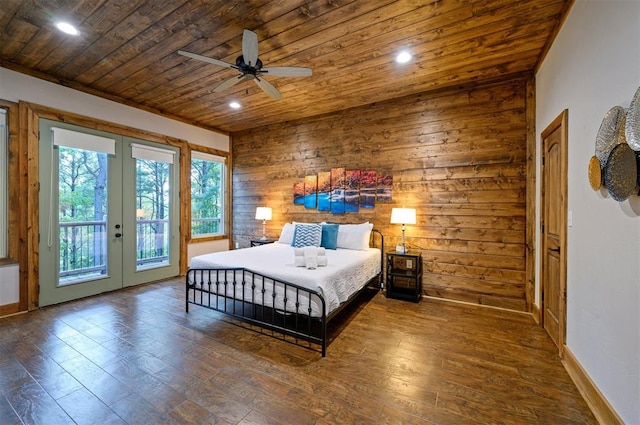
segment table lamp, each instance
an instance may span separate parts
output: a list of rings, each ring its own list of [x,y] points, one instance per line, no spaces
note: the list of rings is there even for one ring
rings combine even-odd
[[[272,218],[272,209],[269,207],[257,207],[256,212],[255,219],[262,220],[263,220],[263,234],[260,240],[265,240],[267,239],[266,234],[266,220],[271,220]]]
[[[405,241],[405,224],[416,224],[416,210],[412,208],[392,208],[392,211],[390,223],[393,224],[402,224],[402,253],[407,253]]]

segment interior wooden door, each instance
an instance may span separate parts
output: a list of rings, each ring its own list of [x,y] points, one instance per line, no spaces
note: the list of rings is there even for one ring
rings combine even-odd
[[[561,354],[564,343],[565,334],[566,290],[566,195],[567,191],[566,178],[566,110],[542,133],[543,162],[542,167],[542,202],[541,229],[542,237],[541,286],[542,320],[543,326],[559,349]]]

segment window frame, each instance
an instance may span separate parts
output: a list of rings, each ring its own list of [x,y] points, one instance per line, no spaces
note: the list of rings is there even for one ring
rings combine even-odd
[[[9,199],[8,195],[9,191],[9,146],[9,112],[8,108],[0,107],[0,117],[2,117],[2,122],[0,122],[0,181],[4,183],[0,187],[0,259],[5,259],[9,257],[9,246],[8,242],[9,238],[8,232],[9,224],[8,211]]]
[[[14,264],[20,262],[20,234],[24,229],[26,232],[26,224],[18,220],[22,211],[26,211],[26,200],[19,195],[24,188],[24,178],[21,178],[19,171],[22,149],[18,139],[19,109],[18,104],[0,99],[0,108],[6,111],[6,115],[7,137],[6,142],[7,146],[6,155],[6,183],[5,192],[7,207],[1,214],[5,214],[6,225],[5,244],[6,252],[4,256],[0,256],[0,265],[7,264]]]
[[[230,180],[231,175],[230,154],[227,152],[199,145],[190,144],[189,154],[188,181],[189,196],[188,209],[188,242],[202,242],[228,239],[230,234],[230,211],[231,207],[230,198]],[[223,230],[220,234],[213,234],[193,235],[191,226],[192,220],[192,189],[191,176],[193,156],[194,152],[223,158],[222,164],[223,168],[222,195],[221,193],[222,203],[222,207],[221,218]]]

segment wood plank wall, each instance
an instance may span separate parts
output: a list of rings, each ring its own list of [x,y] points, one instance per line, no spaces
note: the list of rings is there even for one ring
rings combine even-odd
[[[527,309],[525,288],[526,160],[527,123],[526,118],[526,77],[514,79],[480,86],[451,89],[421,94],[302,120],[257,128],[232,134],[232,151],[234,160],[232,197],[233,241],[245,247],[262,233],[261,222],[254,219],[256,207],[264,205],[273,207],[273,220],[267,223],[267,235],[275,238],[286,221],[329,221],[351,223],[370,221],[384,234],[387,249],[400,243],[400,226],[389,224],[392,206],[417,208],[418,224],[406,228],[408,248],[422,250],[425,271],[423,285],[424,294],[449,299],[523,311]],[[292,185],[309,175],[341,166],[351,169],[367,169],[391,172],[394,180],[393,203],[375,205],[374,209],[342,215],[334,215],[292,204]]]

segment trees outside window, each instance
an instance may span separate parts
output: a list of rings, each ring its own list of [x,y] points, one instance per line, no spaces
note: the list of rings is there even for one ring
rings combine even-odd
[[[199,237],[224,235],[225,231],[224,220],[224,189],[226,169],[225,158],[200,152],[193,151],[191,165],[191,235],[195,238]]]

